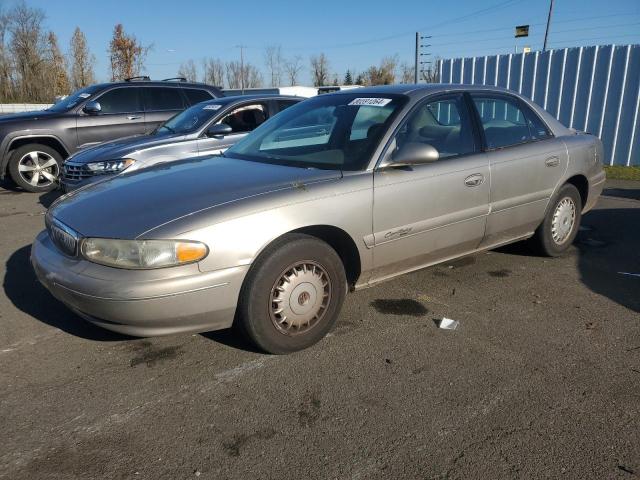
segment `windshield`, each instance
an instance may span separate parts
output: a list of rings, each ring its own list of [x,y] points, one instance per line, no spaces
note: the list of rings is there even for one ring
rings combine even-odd
[[[312,98],[290,107],[259,127],[224,153],[227,157],[270,163],[276,163],[293,166],[339,170],[362,170],[367,167],[371,155],[388,127],[407,100],[407,96],[394,94],[331,94]]]
[[[49,108],[50,111],[56,111],[60,112],[69,110],[85,100],[92,96],[102,88],[98,85],[92,85],[79,90],[62,99]]]
[[[158,128],[158,132],[167,132],[185,134],[191,133],[199,129],[219,112],[224,105],[217,103],[208,102],[197,104],[175,115]]]

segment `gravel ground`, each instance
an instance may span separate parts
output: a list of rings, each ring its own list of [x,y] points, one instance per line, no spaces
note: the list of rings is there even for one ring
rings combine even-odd
[[[640,182],[611,182],[595,210],[585,216],[578,240],[567,255],[556,260],[533,256],[520,244],[476,255],[414,273],[348,296],[336,330],[316,347],[286,357],[259,354],[228,332],[135,339],[112,334],[84,323],[51,297],[36,281],[28,261],[30,244],[43,225],[43,213],[56,194],[36,195],[0,189],[0,267],[4,285],[0,298],[0,479],[58,478],[239,479],[257,478],[368,479],[522,478],[631,479],[640,477],[640,277],[624,273],[640,273]],[[460,321],[457,331],[439,330],[433,320],[444,316]]]

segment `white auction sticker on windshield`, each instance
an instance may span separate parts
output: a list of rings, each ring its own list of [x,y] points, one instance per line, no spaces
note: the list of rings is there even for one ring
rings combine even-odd
[[[386,98],[356,98],[347,105],[354,106],[377,106],[381,107],[386,105],[392,101],[392,99]]]
[[[205,105],[203,108],[203,110],[217,110],[221,108],[221,105],[217,104],[208,104],[210,105]]]
[[[80,96],[79,97],[83,98],[83,99],[92,96],[88,93],[82,93],[78,95]]]

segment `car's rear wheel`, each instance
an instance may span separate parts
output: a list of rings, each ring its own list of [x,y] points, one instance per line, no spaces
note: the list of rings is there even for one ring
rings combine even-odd
[[[543,222],[538,228],[533,238],[534,244],[541,253],[548,256],[556,256],[560,255],[569,248],[576,236],[580,225],[582,204],[580,195],[576,187],[571,184],[564,184],[551,201],[550,206]]]
[[[54,149],[48,146],[39,144],[29,144],[18,148],[12,153],[9,163],[9,172],[12,179],[18,186],[29,192],[44,192],[52,190],[56,188],[62,162],[62,156]]]
[[[259,348],[269,353],[284,354],[307,348],[322,339],[331,329],[337,320],[346,292],[346,276],[341,259],[332,247],[315,237],[301,234],[287,234],[276,241],[265,250],[253,264],[244,283],[238,305],[237,326]]]

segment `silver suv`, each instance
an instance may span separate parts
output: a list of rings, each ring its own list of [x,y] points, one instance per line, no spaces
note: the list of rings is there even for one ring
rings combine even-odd
[[[131,172],[158,164],[176,160],[221,153],[273,115],[303,99],[299,97],[274,95],[252,95],[244,96],[225,97],[200,103],[193,106],[169,119],[148,135],[123,138],[86,149],[72,156],[64,162],[61,186],[64,191],[71,191],[85,185],[110,178],[118,174]]]

